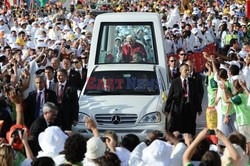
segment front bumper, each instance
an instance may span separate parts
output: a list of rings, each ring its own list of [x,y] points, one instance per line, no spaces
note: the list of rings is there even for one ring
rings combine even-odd
[[[156,124],[141,124],[136,126],[130,127],[118,127],[120,128],[111,127],[97,126],[99,132],[101,136],[105,133],[104,132],[108,130],[115,131],[121,141],[121,138],[128,134],[133,134],[137,135],[140,139],[142,141],[146,138],[149,132],[156,130],[160,131],[161,136],[163,137],[165,134],[165,124],[163,123],[158,123]],[[91,130],[87,129],[84,124],[79,124],[76,126],[72,126],[72,131],[78,133],[82,134],[85,136],[83,137],[89,138],[93,136]]]

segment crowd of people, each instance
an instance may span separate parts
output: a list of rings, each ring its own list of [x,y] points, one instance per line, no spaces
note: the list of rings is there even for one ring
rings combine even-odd
[[[42,3],[41,7],[35,7],[23,2],[8,8],[1,1],[0,28],[0,154],[0,165],[6,166],[15,165],[42,165],[46,166],[65,165],[133,166],[155,165],[159,166],[204,165],[214,166],[227,165],[248,166],[250,154],[250,54],[250,24],[245,14],[245,2],[229,0],[225,1],[207,1],[195,0],[190,2],[170,0],[156,1],[133,0],[133,1],[120,0],[112,6],[102,5],[100,9],[104,10],[111,9],[115,12],[156,12],[161,15],[164,43],[171,85],[167,99],[165,112],[167,121],[165,134],[162,138],[157,131],[150,132],[144,141],[139,140],[138,136],[129,133],[120,140],[114,131],[107,131],[101,137],[95,123],[91,118],[84,119],[86,125],[92,132],[94,136],[88,139],[83,135],[71,133],[71,126],[77,124],[79,111],[78,92],[82,90],[87,78],[88,61],[95,18],[95,14],[90,10],[88,5],[84,5],[85,12],[76,10],[72,4],[69,12],[58,2],[50,1],[46,4]],[[120,28],[115,44],[119,44],[120,51],[124,54],[120,59],[109,56],[104,63],[119,62],[139,63],[154,62],[147,55],[154,52],[150,49],[148,28],[140,29],[130,34]],[[204,81],[207,88],[208,98],[207,115],[217,115],[207,120],[207,124],[212,120],[213,125],[209,124],[196,137],[196,115],[202,114],[202,104],[204,93]],[[205,69],[203,73],[197,73],[194,69],[195,62],[191,61],[188,55],[201,50],[209,44],[214,44],[215,48],[213,56],[203,51],[203,56],[207,60]],[[133,48],[133,43],[137,43],[137,52],[132,57],[126,56],[126,52]]]

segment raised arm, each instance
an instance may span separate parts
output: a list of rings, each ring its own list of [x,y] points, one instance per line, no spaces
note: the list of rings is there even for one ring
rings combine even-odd
[[[195,150],[201,141],[206,138],[206,137],[208,130],[207,128],[204,128],[198,135],[195,139],[191,144],[190,147],[189,145],[183,156],[183,165],[185,165],[190,162],[191,162],[191,159],[195,151]]]

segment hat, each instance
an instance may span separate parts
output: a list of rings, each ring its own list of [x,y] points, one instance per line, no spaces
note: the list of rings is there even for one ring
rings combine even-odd
[[[71,31],[70,27],[67,25],[65,25],[63,29],[64,31],[68,30],[66,31]]]
[[[118,36],[114,39],[117,40],[123,41],[122,40],[122,38]]]
[[[87,142],[87,152],[85,153],[85,157],[91,159],[96,159],[104,155],[106,147],[104,143],[103,142],[100,137],[94,137],[90,138]]]
[[[47,44],[44,42],[39,42],[36,44],[36,48],[40,48],[47,47]]]
[[[50,29],[48,28],[53,27],[53,26],[51,22],[48,22],[45,26],[46,29]]]
[[[8,141],[9,143],[11,140],[11,138],[14,131],[16,131],[16,129],[22,129],[26,128],[27,132],[28,136],[29,135],[28,128],[24,125],[19,124],[15,124],[15,126],[14,124],[6,134],[6,138]],[[19,150],[21,150],[23,147],[22,141],[21,141],[19,137],[18,137],[16,141],[12,144],[14,149]]]
[[[24,21],[23,22],[22,20],[21,25],[28,24],[28,22]]]
[[[192,15],[197,15],[198,13],[197,9],[195,12],[195,9],[192,13]]]
[[[170,163],[170,158],[172,151],[172,145],[166,142],[159,140],[155,140],[147,147],[143,150],[142,159],[145,165],[165,166],[168,166]]]
[[[73,32],[71,31],[67,33],[67,38],[65,39],[73,41],[76,37],[75,36]]]
[[[35,49],[36,48],[34,43],[32,42],[27,42],[26,46],[28,47],[26,48]]]
[[[36,25],[34,24],[38,25],[38,21],[37,23],[36,21],[32,23],[32,26]]]
[[[64,150],[64,144],[66,140],[68,137],[59,127],[55,126],[47,127],[45,131],[40,133],[38,137],[38,141],[41,148],[44,152],[52,153],[57,154]]]
[[[234,4],[233,3],[230,7],[230,10],[233,10],[237,8],[238,7]]]
[[[208,8],[206,12],[210,13],[213,9],[212,8]]]
[[[88,24],[86,22],[82,22],[81,23],[80,22],[78,26],[80,26],[78,27],[82,29]]]

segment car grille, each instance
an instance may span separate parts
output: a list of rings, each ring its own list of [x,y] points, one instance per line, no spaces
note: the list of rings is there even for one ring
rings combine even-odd
[[[113,125],[111,126],[118,125],[134,125],[137,119],[137,115],[135,114],[97,114],[96,116],[95,114],[96,123],[97,121],[98,125]]]

